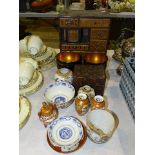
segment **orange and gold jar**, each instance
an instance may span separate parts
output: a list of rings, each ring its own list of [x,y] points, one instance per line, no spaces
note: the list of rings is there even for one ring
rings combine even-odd
[[[58,111],[56,107],[57,106],[50,103],[43,102],[42,105],[42,106],[39,113],[38,114],[40,120],[44,125],[46,128],[48,124],[52,122],[52,121],[58,117]]]
[[[83,93],[79,93],[76,98],[75,101],[75,108],[78,114],[82,116],[83,115],[84,115],[88,112],[90,105],[90,103],[87,95]]]

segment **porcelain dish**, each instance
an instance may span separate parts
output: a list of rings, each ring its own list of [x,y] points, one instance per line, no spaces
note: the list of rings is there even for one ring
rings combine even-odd
[[[42,86],[44,81],[43,76],[43,75],[40,71],[36,71],[37,73],[35,74],[38,74],[38,78],[37,76],[36,81],[34,80],[32,85],[29,85],[29,86],[25,88],[24,86],[24,88],[20,88],[19,90],[19,94],[22,95],[30,95],[38,91]]]
[[[117,116],[113,112],[109,110],[96,109],[89,112],[86,117],[86,124],[88,137],[91,138],[89,139],[96,143],[103,143],[109,140],[112,136],[118,125],[118,120]]]
[[[85,141],[86,137],[84,129],[82,123],[76,118],[72,116],[63,116],[58,119],[53,121],[53,122],[48,125],[48,129],[47,133],[48,139],[50,143],[51,144],[53,149],[59,152],[66,153],[68,153],[76,150],[79,148],[81,141],[82,143]]]
[[[21,129],[27,122],[30,116],[31,112],[31,104],[29,100],[24,96],[19,96],[19,128]]]
[[[57,82],[48,86],[45,91],[44,96],[46,101],[49,102],[56,104],[57,108],[66,108],[72,104],[74,100],[75,90],[75,89],[70,83],[63,81],[59,82]]]

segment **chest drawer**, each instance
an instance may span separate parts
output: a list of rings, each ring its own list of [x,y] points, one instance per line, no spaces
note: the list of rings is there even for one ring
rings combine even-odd
[[[107,40],[94,40],[90,41],[90,50],[96,52],[94,51],[106,52],[105,49],[106,51],[107,44]]]
[[[60,27],[78,27],[79,25],[79,19],[77,18],[60,18],[60,22],[59,20],[60,24]]]
[[[80,27],[107,27],[107,29],[110,25],[110,19],[95,19],[81,18],[80,21]]]
[[[109,29],[100,29],[94,28],[96,29],[91,29],[91,33],[90,36],[91,40],[101,40],[108,39],[109,35]]]

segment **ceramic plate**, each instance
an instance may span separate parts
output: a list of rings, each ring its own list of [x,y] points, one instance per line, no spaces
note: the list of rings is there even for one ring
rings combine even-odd
[[[43,83],[43,76],[41,72],[37,71],[38,73],[38,78],[35,82],[34,84],[29,87],[21,89],[19,89],[19,94],[22,95],[30,95],[34,93],[40,89],[42,87]]]
[[[23,96],[20,96],[19,99],[19,127],[20,129],[25,125],[28,120],[30,116],[31,110],[31,104],[27,98]]]
[[[68,152],[76,150],[79,147],[80,141],[84,139],[85,135],[83,126],[80,121],[76,118],[71,116],[64,116],[54,121],[50,124],[49,124],[48,128],[48,132],[47,133],[48,139],[50,143],[53,147],[58,147],[60,148],[60,152]],[[58,151],[57,149],[56,151]]]

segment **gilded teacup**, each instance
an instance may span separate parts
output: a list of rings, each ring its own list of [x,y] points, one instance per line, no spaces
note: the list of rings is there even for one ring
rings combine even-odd
[[[104,109],[105,108],[105,104],[104,97],[100,95],[97,95],[92,99],[91,104],[91,110],[98,109]]]
[[[109,140],[112,136],[118,125],[119,121],[117,115],[113,112],[109,110],[97,109],[89,112],[86,117],[86,124],[88,137],[94,142],[100,144],[105,142]]]

